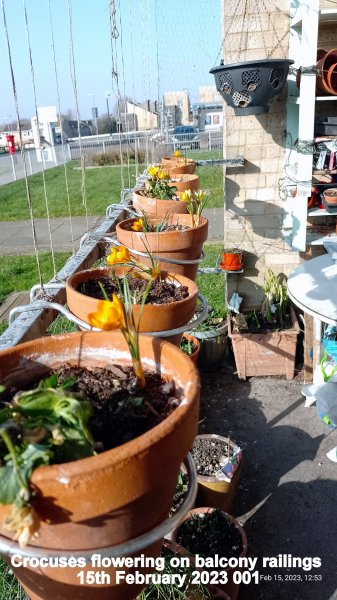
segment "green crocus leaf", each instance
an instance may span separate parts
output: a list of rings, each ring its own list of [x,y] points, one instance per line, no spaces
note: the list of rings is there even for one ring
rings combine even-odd
[[[47,446],[40,444],[29,444],[23,452],[17,456],[17,465],[16,468],[10,454],[5,457],[6,463],[0,470],[0,504],[9,504],[27,501],[27,492],[29,484],[29,480],[33,469],[40,465],[49,463],[53,452]],[[27,486],[23,487],[22,482]]]

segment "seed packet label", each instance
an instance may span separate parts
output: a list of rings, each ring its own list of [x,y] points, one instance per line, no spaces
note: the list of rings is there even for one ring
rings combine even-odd
[[[235,447],[233,450],[233,454],[215,474],[215,477],[220,480],[230,482],[232,478],[242,459],[243,453],[241,447]]]

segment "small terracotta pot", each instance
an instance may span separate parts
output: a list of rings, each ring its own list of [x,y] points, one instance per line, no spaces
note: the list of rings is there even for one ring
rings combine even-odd
[[[146,196],[141,193],[141,190],[138,190],[133,193],[133,206],[136,212],[140,213],[144,213],[151,218],[159,218],[163,219],[167,216],[174,214],[187,214],[188,212],[185,202],[178,200],[163,200]]]
[[[222,260],[220,264],[220,268],[226,271],[234,271],[241,270],[243,266],[242,259],[242,252],[240,251],[233,252],[224,250],[222,253]]]
[[[337,95],[337,90],[335,93],[327,82],[327,78],[328,72],[331,66],[337,64],[337,49],[332,49],[327,52],[317,63],[317,69],[321,69],[321,74],[316,76],[316,92],[325,95]]]
[[[185,299],[179,301],[161,305],[149,304],[145,304],[141,312],[140,323],[140,332],[144,333],[149,332],[158,332],[178,328],[188,323],[193,316],[196,310],[198,289],[194,282],[184,276],[176,275],[169,275],[169,280],[187,286],[189,291],[189,296]],[[111,268],[105,267],[81,271],[69,277],[66,283],[66,289],[67,303],[69,308],[72,313],[87,323],[88,323],[88,314],[97,311],[98,300],[92,297],[83,294],[77,290],[83,282],[93,279],[110,276]],[[134,310],[135,322],[138,322],[141,306],[139,305],[134,305]],[[177,345],[180,343],[181,335],[173,336],[168,340]],[[115,268],[117,276],[125,272],[122,268]]]
[[[184,354],[190,358],[195,365],[197,364],[199,352],[200,352],[200,343],[198,339],[192,335],[190,334],[184,333],[183,335],[183,339],[184,339],[191,342],[194,347],[197,348],[191,353],[193,354],[189,355],[183,352]]]
[[[162,160],[162,168],[169,173],[171,177],[178,174],[194,174],[196,170],[196,163],[191,159],[186,159],[182,157],[178,158],[172,157],[164,157]]]
[[[242,468],[242,460],[241,460],[237,467],[230,482],[221,480],[213,476],[207,476],[197,475],[198,487],[196,502],[196,506],[208,506],[219,509],[232,514],[233,506]],[[203,434],[197,436],[196,440],[201,439],[208,440],[210,444],[214,441],[218,440],[230,444],[231,449],[237,445],[227,438],[216,434]]]
[[[176,260],[194,260],[200,258],[202,251],[203,243],[206,241],[208,233],[208,220],[201,216],[199,227],[191,228],[191,215],[172,215],[168,220],[169,224],[178,224],[190,227],[189,229],[173,231],[153,232],[136,232],[129,229],[131,224],[136,219],[128,219],[117,224],[116,228],[117,238],[120,243],[128,248],[131,253],[134,250],[144,252],[150,251],[155,256]],[[192,280],[195,280],[199,263],[182,265],[162,261],[160,264],[162,270],[168,270],[172,273],[185,276]],[[146,257],[138,257],[138,260],[148,265],[151,265],[150,259]],[[149,219],[153,223],[159,223],[161,219]]]
[[[94,456],[63,464],[37,467],[33,472],[31,482],[36,491],[34,505],[41,519],[38,538],[31,541],[32,546],[67,551],[82,551],[119,544],[150,531],[169,515],[181,463],[190,449],[197,429],[199,386],[198,372],[194,365],[172,344],[140,335],[140,352],[144,367],[151,370],[155,369],[169,380],[174,380],[179,394],[184,400],[163,422],[139,437],[118,447]],[[9,388],[13,385],[23,387],[46,376],[49,368],[58,368],[66,363],[78,366],[109,368],[109,364],[130,364],[128,347],[120,331],[77,333],[47,337],[25,343],[0,352],[0,381]],[[109,567],[103,569],[111,578],[110,585],[81,585],[76,574],[84,568],[34,568],[26,567],[13,569],[32,600],[126,600],[134,598],[140,590],[138,586],[123,584],[115,585],[115,571]],[[136,555],[159,556],[161,539]],[[0,504],[0,524],[8,513],[9,507]],[[8,538],[10,533],[0,528],[1,535]],[[95,569],[90,564],[85,568],[98,572],[103,568]]]
[[[337,205],[337,188],[332,188],[325,190],[323,193],[325,201],[328,205]]]
[[[242,571],[245,569],[235,568],[229,568],[225,569],[221,568],[220,571],[226,571],[228,576],[228,582],[225,584],[218,584],[218,588],[225,592],[233,600],[237,599],[240,584],[234,583],[233,576],[234,571]],[[229,521],[235,524],[235,527],[239,530],[242,543],[242,552],[240,553],[240,557],[245,557],[247,553],[247,538],[244,530],[237,520],[227,513],[225,513]],[[182,522],[182,523],[194,516],[213,512],[215,509],[208,507],[194,508],[186,515]],[[181,524],[173,530],[171,534],[171,538],[173,542],[177,542],[177,538]]]
[[[328,69],[328,73],[326,75],[326,79],[328,87],[331,89],[331,93],[336,94],[337,96],[337,63],[335,63]]]
[[[177,193],[182,192],[186,190],[198,190],[200,186],[200,180],[197,175],[187,174],[183,174],[174,176],[172,176],[171,181],[168,182],[168,185],[172,187],[173,186],[177,187]]]

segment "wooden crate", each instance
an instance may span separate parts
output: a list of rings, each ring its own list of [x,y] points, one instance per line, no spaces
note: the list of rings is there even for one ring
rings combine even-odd
[[[231,319],[228,313],[228,334],[231,339],[236,365],[238,377],[241,379],[252,376],[285,375],[288,380],[293,379],[294,375],[296,351],[297,337],[300,331],[295,312],[292,307],[290,309],[293,326],[291,329],[264,334],[247,332],[233,333]]]

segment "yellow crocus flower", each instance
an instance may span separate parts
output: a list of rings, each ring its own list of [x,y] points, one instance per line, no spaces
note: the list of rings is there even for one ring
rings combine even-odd
[[[180,158],[181,156],[181,152],[178,150],[176,150],[173,155],[175,158]]]
[[[111,250],[110,256],[109,254],[106,259],[108,263],[108,264],[112,265],[117,263],[121,263],[130,261],[130,255],[128,249],[125,247],[121,246],[119,247],[113,247]]]
[[[137,219],[139,220],[134,221],[134,222],[131,227],[131,230],[138,232],[141,231],[141,233],[144,229],[144,222],[142,218]]]
[[[148,168],[147,173],[152,177],[156,177],[160,169],[159,167],[160,166],[152,165]]]
[[[161,169],[162,170],[159,170],[157,174],[157,178],[160,180],[165,180],[169,178],[169,176],[168,172],[165,171]]]
[[[88,320],[91,325],[106,331],[119,328],[124,327],[124,319],[123,304],[116,294],[113,294],[112,301],[104,300],[99,300],[97,306],[97,311],[93,313],[88,313]]]
[[[186,190],[182,192],[181,192],[180,196],[180,200],[187,203],[191,201],[191,190]]]

